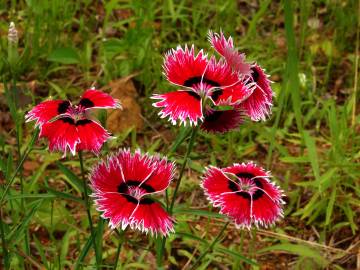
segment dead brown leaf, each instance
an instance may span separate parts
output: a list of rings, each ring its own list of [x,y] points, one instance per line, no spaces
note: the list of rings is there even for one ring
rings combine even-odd
[[[107,121],[107,128],[113,133],[119,133],[133,127],[140,131],[143,127],[143,120],[140,115],[141,115],[141,109],[138,103],[138,94],[134,85],[131,79],[133,76],[129,76],[116,80],[112,81],[104,88],[110,88],[112,96],[120,101],[123,109],[110,110]]]

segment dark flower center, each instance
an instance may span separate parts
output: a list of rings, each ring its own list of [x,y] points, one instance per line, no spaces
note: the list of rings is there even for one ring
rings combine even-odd
[[[82,98],[79,103],[79,104],[77,105],[82,106],[86,108],[94,107],[94,103],[89,99],[85,98]]]
[[[263,185],[260,180],[259,178],[252,179],[257,176],[247,172],[240,172],[242,173],[237,173],[236,175],[239,179],[239,183],[236,183],[232,181],[228,180],[228,186],[231,190],[236,192],[236,194],[246,199],[251,200],[251,198],[250,194],[252,189],[256,191],[252,193],[252,200],[256,200],[262,197],[264,193],[263,189]],[[238,192],[235,191],[240,191]]]
[[[214,102],[216,102],[222,94],[223,92],[223,90],[219,88],[217,89],[216,90],[212,92],[211,97],[212,98]]]
[[[254,82],[258,82],[260,75],[256,68],[254,67],[251,68],[252,73],[252,77]]]
[[[80,126],[88,124],[92,122],[92,121],[86,118],[85,108],[89,107],[93,107],[93,102],[88,99],[84,98],[86,99],[81,99],[81,100],[78,105],[71,105],[70,101],[64,101],[59,104],[57,110],[59,114],[66,114],[66,115],[59,118],[59,120],[72,125]]]
[[[187,94],[193,97],[198,100],[202,100],[201,99],[200,95],[199,95],[196,93],[192,91],[185,91]]]
[[[155,192],[155,189],[149,185],[145,183],[141,184],[141,181],[135,180],[127,180],[127,182],[124,182],[119,185],[118,184],[117,191],[123,196],[130,202],[135,203],[146,204],[150,204],[155,202],[151,199],[149,198],[144,198],[142,197],[146,194]]]
[[[202,80],[202,76],[197,76],[187,79],[183,84],[183,85],[189,87],[193,87],[193,86],[198,84],[202,82],[214,87],[220,87],[220,84],[217,82],[210,79],[208,79],[205,77],[204,76]]]
[[[216,122],[221,116],[224,112],[225,111],[211,111],[210,113],[205,116],[205,120],[208,122]]]

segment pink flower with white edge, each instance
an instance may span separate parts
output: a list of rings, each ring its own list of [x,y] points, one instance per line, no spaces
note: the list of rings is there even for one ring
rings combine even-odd
[[[37,105],[29,112],[25,116],[27,122],[32,121],[36,121],[36,126],[39,126],[40,130],[39,138],[48,138],[50,151],[63,151],[65,156],[68,149],[75,156],[76,151],[85,150],[91,151],[98,154],[104,142],[112,136],[102,127],[100,123],[90,119],[90,114],[93,109],[102,108],[121,108],[120,103],[109,95],[100,91],[94,89],[90,89],[85,91],[82,97],[77,105],[73,105],[69,100],[53,100],[45,101]]]
[[[271,82],[268,78],[269,76],[265,74],[264,70],[256,63],[251,65],[245,62],[245,54],[238,52],[234,47],[233,41],[231,37],[227,39],[221,31],[220,34],[209,31],[209,40],[212,46],[218,53],[224,57],[227,62],[239,76],[243,78],[243,82],[250,85],[254,90],[250,96],[239,105],[239,109],[243,110],[253,121],[265,120],[271,114],[273,92],[270,85]],[[254,84],[256,88],[253,88]]]
[[[146,154],[141,154],[139,150],[133,154],[128,150],[120,150],[116,155],[110,156],[104,161],[95,166],[90,176],[91,186],[97,209],[102,212],[102,217],[109,220],[109,225],[112,229],[117,228],[124,230],[129,226],[132,229],[136,229],[154,235],[160,234],[165,236],[174,231],[173,225],[174,221],[158,201],[154,200],[152,196],[165,191],[174,177],[175,167],[174,163],[168,162],[166,158],[161,158],[157,155],[153,156]]]
[[[252,72],[249,82],[253,85],[255,82],[255,87],[253,92],[245,101],[240,104],[240,108],[244,110],[247,115],[254,121],[264,120],[270,115],[273,102],[273,98],[274,94],[272,90],[270,85],[271,81],[267,78],[269,77],[261,67],[257,64],[253,64],[251,68]]]
[[[220,213],[227,215],[232,219],[237,227],[242,228],[249,228],[254,224],[257,226],[261,225],[266,227],[275,223],[279,218],[283,217],[283,211],[282,206],[284,203],[282,199],[283,191],[268,179],[272,176],[262,168],[251,162],[247,163],[237,164],[222,169],[214,167],[210,167],[206,169],[203,180],[201,184],[208,199],[215,207],[220,207]]]
[[[241,76],[250,76],[251,74],[250,64],[246,63],[245,59],[246,57],[244,53],[239,53],[234,47],[232,36],[226,39],[222,31],[220,31],[220,34],[213,32],[210,30],[208,34],[208,38],[211,45],[215,50],[218,53],[223,56],[228,64]]]
[[[181,88],[179,90],[163,94],[157,94],[152,96],[153,99],[159,100],[152,105],[163,109],[159,113],[162,118],[168,117],[172,124],[176,124],[179,119],[181,124],[186,125],[187,121],[190,125],[197,125],[199,121],[203,121],[205,116],[203,110],[204,105],[209,99],[214,106],[239,104],[249,96],[252,92],[251,85],[243,82],[239,79],[237,74],[233,72],[232,68],[221,58],[218,62],[214,56],[208,59],[206,54],[201,50],[195,56],[194,45],[189,49],[186,45],[184,49],[178,45],[177,50],[173,49],[166,54],[164,62],[164,72],[168,81]]]

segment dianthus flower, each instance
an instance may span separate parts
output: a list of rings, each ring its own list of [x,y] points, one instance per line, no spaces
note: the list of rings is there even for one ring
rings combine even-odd
[[[91,112],[94,109],[121,108],[120,103],[109,95],[100,91],[94,89],[90,89],[85,91],[82,97],[77,105],[73,105],[69,100],[51,100],[45,101],[35,106],[25,117],[27,122],[35,120],[40,129],[39,138],[43,137],[48,138],[50,151],[63,151],[65,156],[68,148],[74,156],[76,151],[85,150],[91,151],[98,154],[104,142],[112,136],[96,121],[92,119]]]
[[[210,202],[216,207],[220,207],[220,213],[227,215],[234,221],[237,227],[246,228],[250,228],[252,224],[265,226],[266,227],[272,224],[278,219],[283,216],[282,204],[284,203],[282,199],[282,191],[273,183],[268,179],[271,177],[269,172],[267,172],[262,168],[251,162],[247,163],[235,164],[229,167],[224,168],[208,167],[205,173],[201,184]]]
[[[178,121],[182,124],[198,125],[200,123],[202,130],[209,132],[218,132],[222,133],[238,127],[246,115],[255,121],[266,118],[271,109],[273,92],[270,87],[270,82],[262,69],[256,64],[251,65],[245,62],[245,54],[238,52],[234,47],[231,36],[227,40],[222,33],[218,34],[209,31],[209,40],[212,46],[220,56],[218,60],[213,56],[209,57],[202,49],[196,55],[194,46],[183,48],[179,46],[175,49],[170,50],[165,56],[163,68],[165,76],[169,82],[180,88],[176,91],[153,95],[152,98],[158,100],[153,106],[161,108],[159,115],[163,118],[168,117],[174,126]]]
[[[139,150],[133,154],[128,150],[121,150],[115,155],[111,156],[105,161],[100,162],[93,170],[90,177],[93,196],[98,210],[102,212],[102,217],[109,220],[109,227],[114,228],[120,227],[123,230],[128,226],[133,229],[137,229],[143,232],[149,232],[153,235],[161,234],[165,236],[173,231],[173,220],[159,202],[151,197],[155,194],[163,192],[168,187],[174,176],[175,167],[174,163],[168,162],[165,158],[161,158],[157,155],[153,156],[146,154],[141,154]]]

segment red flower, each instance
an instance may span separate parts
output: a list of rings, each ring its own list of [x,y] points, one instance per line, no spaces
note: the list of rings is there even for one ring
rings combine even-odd
[[[255,82],[255,87],[253,92],[244,102],[239,105],[253,121],[265,120],[267,116],[271,113],[273,92],[270,85],[271,81],[267,78],[269,77],[259,65],[255,64],[251,67],[252,74],[249,81],[252,86]]]
[[[251,65],[245,62],[245,57],[246,57],[244,53],[239,53],[234,47],[232,37],[229,37],[226,41],[226,39],[222,32],[218,33],[215,33],[210,30],[208,36],[209,41],[214,49],[221,55],[224,57],[227,62],[239,75],[243,76],[251,74],[250,66]]]
[[[78,150],[87,150],[92,151],[97,154],[106,140],[110,138],[110,134],[97,122],[90,119],[90,110],[98,108],[120,108],[120,103],[109,95],[98,90],[90,89],[85,92],[77,105],[72,105],[70,101],[64,100],[55,100],[45,101],[34,107],[31,111],[26,114],[26,122],[36,120],[36,125],[40,127],[40,133],[39,137],[46,137],[49,141],[49,147],[50,151],[63,151],[65,156],[68,148],[74,156]]]
[[[174,175],[175,167],[174,163],[170,163],[164,158],[142,154],[138,150],[132,155],[129,150],[121,150],[118,154],[111,156],[105,161],[99,163],[93,170],[90,177],[92,190],[98,210],[103,212],[102,217],[109,220],[109,227],[114,228],[119,227],[123,230],[128,226],[133,229],[137,229],[143,232],[154,234],[160,233],[165,236],[173,231],[173,220],[160,204],[149,196],[158,193],[163,192],[169,185]]]
[[[224,133],[231,130],[238,128],[243,121],[244,113],[240,110],[237,109],[219,110],[208,109],[205,114],[205,117],[201,127],[202,130],[210,133]]]
[[[218,61],[213,56],[209,60],[202,50],[195,56],[193,45],[190,49],[185,45],[185,50],[179,46],[176,50],[172,50],[165,55],[164,68],[165,74],[169,82],[170,82],[182,88],[178,91],[162,94],[155,95],[151,98],[161,100],[152,105],[163,108],[159,114],[163,118],[168,117],[174,125],[179,119],[181,124],[186,125],[187,121],[192,125],[197,125],[199,120],[203,121],[204,117],[202,109],[207,100],[211,100],[215,106],[227,104],[226,105],[237,104],[246,99],[253,91],[246,84],[239,80],[238,76],[226,62],[222,60]]]
[[[235,223],[237,227],[250,228],[252,224],[267,226],[273,224],[278,218],[283,216],[282,204],[284,203],[282,199],[282,191],[274,184],[269,180],[270,174],[260,167],[251,162],[249,163],[235,164],[229,167],[221,169],[214,167],[210,167],[206,170],[202,185],[209,200],[216,207],[221,207],[220,212],[229,216]]]
[[[247,84],[249,88],[253,89],[252,94],[248,96],[248,98],[241,102],[239,106],[253,121],[265,120],[267,116],[271,113],[273,92],[270,86],[270,81],[262,68],[256,64],[250,65],[245,62],[245,54],[238,52],[234,47],[232,38],[230,36],[227,40],[221,31],[220,34],[209,31],[209,40],[215,50],[224,57],[226,61],[241,78],[243,83]]]

